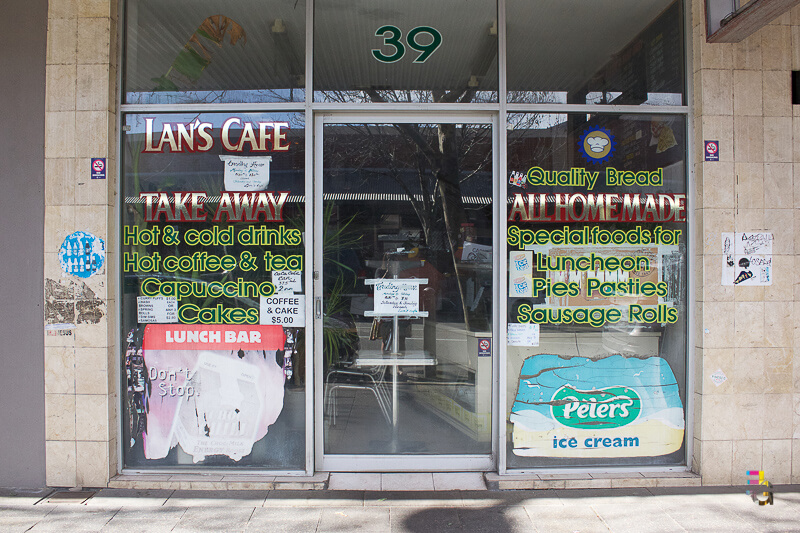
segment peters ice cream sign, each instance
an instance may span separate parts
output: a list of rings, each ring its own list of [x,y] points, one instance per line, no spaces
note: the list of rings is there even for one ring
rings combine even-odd
[[[661,456],[680,450],[684,437],[684,416],[677,383],[668,364],[661,357],[637,358],[615,355],[596,360],[578,357],[564,358],[555,355],[545,354],[528,357],[522,365],[518,389],[510,417],[513,427],[513,451],[517,456],[594,458]]]

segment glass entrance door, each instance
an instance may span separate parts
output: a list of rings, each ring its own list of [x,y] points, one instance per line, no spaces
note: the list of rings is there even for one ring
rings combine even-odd
[[[315,315],[317,355],[317,470],[339,470],[484,469],[492,467],[493,433],[494,302],[493,291],[496,284],[494,226],[496,222],[493,186],[495,130],[491,119],[410,121],[400,117],[370,122],[327,116],[316,123],[315,212],[316,282]]]

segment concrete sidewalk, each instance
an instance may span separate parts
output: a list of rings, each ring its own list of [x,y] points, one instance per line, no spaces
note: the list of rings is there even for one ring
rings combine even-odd
[[[723,532],[800,532],[800,486],[775,486],[774,505],[758,506],[746,495],[743,487],[729,487],[508,491],[373,492],[369,491],[218,491],[102,489],[91,495],[83,494],[66,504],[58,493],[0,489],[0,529],[3,533],[28,531],[93,532],[300,532],[370,531],[375,532],[581,532]]]

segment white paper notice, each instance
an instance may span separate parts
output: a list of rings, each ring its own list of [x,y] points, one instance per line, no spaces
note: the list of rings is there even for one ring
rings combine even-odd
[[[137,319],[138,323],[178,323],[177,312],[177,298],[160,296],[159,297],[137,296]]]
[[[386,313],[387,315],[419,312],[419,283],[409,282],[404,282],[400,280],[386,280],[375,284],[374,309],[375,313]]]
[[[269,297],[260,297],[260,324],[265,325],[280,325],[286,327],[305,327],[305,296],[288,293],[276,294]]]
[[[508,338],[507,342],[509,346],[539,346],[539,324],[536,323],[530,324],[508,323]]]
[[[509,297],[532,297],[532,291],[533,251],[512,251],[509,256]]]
[[[465,242],[463,246],[461,258],[463,262],[468,262],[489,263],[492,259],[492,246],[482,245],[470,242]]]
[[[270,179],[270,163],[272,158],[269,156],[261,156],[245,157],[226,155],[220,155],[219,157],[224,163],[224,183],[226,191],[246,192],[266,190]]]
[[[744,233],[722,233],[722,285],[737,286],[761,286],[772,285],[772,247],[773,235],[768,233],[742,232]]]
[[[275,287],[275,293],[282,293],[286,292],[293,293],[302,293],[302,281],[303,271],[298,271],[285,270],[281,271],[272,271],[272,282]]]

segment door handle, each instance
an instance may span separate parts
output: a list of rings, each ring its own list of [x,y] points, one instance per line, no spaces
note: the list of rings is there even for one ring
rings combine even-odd
[[[316,297],[315,300],[315,318],[317,319],[321,319],[322,317],[322,301],[321,297]]]

